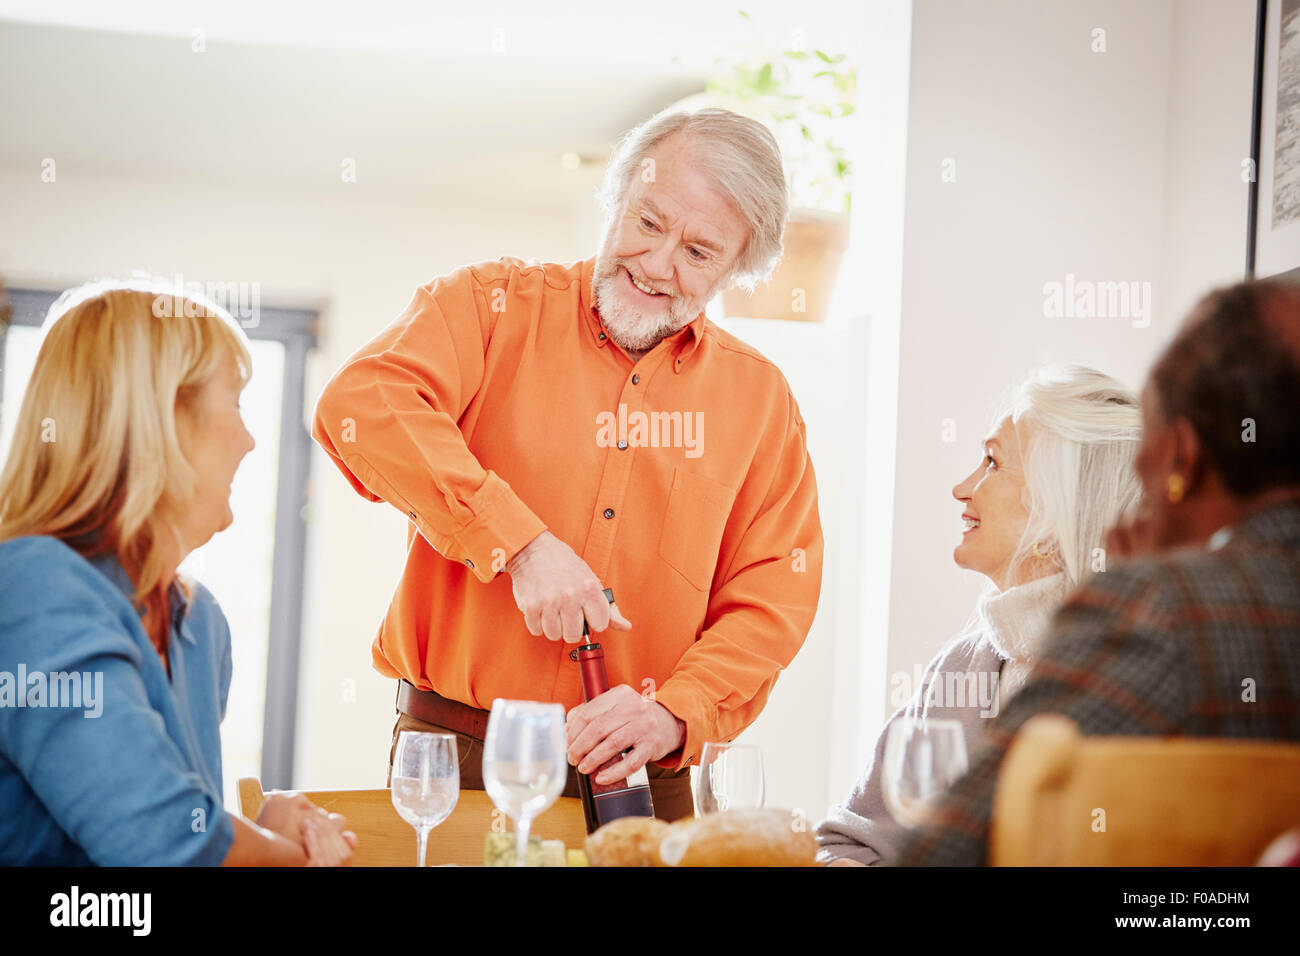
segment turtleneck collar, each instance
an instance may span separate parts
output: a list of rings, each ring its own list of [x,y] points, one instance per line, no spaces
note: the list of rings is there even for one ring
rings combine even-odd
[[[1051,617],[1063,602],[1068,591],[1066,575],[1058,572],[999,592],[993,592],[982,597],[977,606],[977,613],[990,641],[1004,659],[1027,663],[1035,656]]]

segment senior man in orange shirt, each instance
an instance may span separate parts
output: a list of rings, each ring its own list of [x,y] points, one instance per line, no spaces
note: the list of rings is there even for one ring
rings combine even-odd
[[[375,668],[399,681],[395,739],[402,729],[445,730],[458,735],[464,787],[481,789],[481,742],[494,698],[556,701],[566,706],[569,761],[585,774],[626,750],[595,782],[614,782],[646,766],[657,816],[672,820],[692,813],[689,773],[705,742],[731,740],[758,716],[780,672],[799,650],[814,617],[820,586],[823,541],[803,420],[781,372],[758,352],[706,321],[704,307],[724,287],[765,279],[779,259],[788,203],[779,149],[762,125],[724,110],[661,114],[625,136],[604,181],[605,233],[597,256],[573,264],[527,263],[512,258],[466,266],[419,288],[402,314],[337,372],[319,399],[312,434],[362,497],[390,502],[410,518],[405,570],[373,646]],[[602,639],[612,689],[584,705],[579,670],[565,646],[581,642],[584,620]],[[578,795],[572,767],[565,793]]]

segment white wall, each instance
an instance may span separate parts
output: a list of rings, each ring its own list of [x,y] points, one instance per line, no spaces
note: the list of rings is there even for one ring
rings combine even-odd
[[[1174,11],[1166,153],[1162,258],[1165,310],[1174,319],[1184,316],[1199,296],[1215,285],[1238,281],[1244,276],[1248,187],[1242,168],[1249,156],[1255,10],[1255,0],[1176,0]]]
[[[1254,6],[1249,0],[1096,0],[1086,3],[1045,3],[1040,0],[915,1],[914,6],[902,298],[901,349],[888,672],[863,674],[866,683],[914,673],[965,623],[985,579],[955,567],[950,556],[962,529],[951,488],[975,466],[990,404],[1040,362],[1055,360],[1091,364],[1138,388],[1152,358],[1196,296],[1214,283],[1240,278],[1244,256],[1246,191],[1239,177],[1249,132]],[[1151,282],[1154,317],[1145,329],[1124,318],[1044,318],[1044,283],[1065,280],[1067,272],[1086,280]],[[1105,29],[1106,52],[1091,52],[1094,28]],[[955,443],[941,438],[946,418],[955,423]],[[943,181],[945,159],[955,163],[956,182]]]

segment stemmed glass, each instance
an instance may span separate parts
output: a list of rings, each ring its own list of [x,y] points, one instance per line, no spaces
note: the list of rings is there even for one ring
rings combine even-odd
[[[765,796],[764,776],[761,752],[757,746],[731,743],[706,742],[702,750],[699,769],[695,779],[694,792],[697,816],[733,809],[756,809],[763,807]]]
[[[532,820],[551,806],[563,791],[567,780],[568,766],[565,743],[565,710],[560,704],[498,699],[493,702],[484,743],[482,775],[486,791],[496,807],[516,822],[517,866],[525,866],[529,833]]]
[[[401,731],[394,757],[391,781],[391,799],[399,815],[416,829],[418,841],[418,867],[425,867],[427,840],[430,830],[448,817],[459,799],[459,759],[455,735],[410,731]]]
[[[891,724],[885,747],[883,774],[883,795],[889,812],[905,827],[920,824],[939,797],[966,772],[968,765],[963,728],[958,721],[901,715]]]

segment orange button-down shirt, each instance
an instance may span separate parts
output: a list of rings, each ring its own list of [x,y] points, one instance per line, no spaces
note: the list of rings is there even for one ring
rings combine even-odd
[[[803,420],[781,372],[758,352],[699,317],[635,362],[606,337],[591,294],[594,258],[571,264],[541,264],[505,259],[463,267],[420,288],[396,320],[344,364],[327,385],[316,407],[313,435],[361,496],[397,506],[411,521],[404,572],[372,649],[378,671],[482,709],[498,698],[556,701],[568,709],[583,702],[579,668],[568,656],[574,645],[530,635],[513,598],[512,581],[502,570],[507,560],[546,528],[572,547],[613,594],[633,630],[601,634],[611,686],[625,683],[658,701],[687,725],[684,746],[656,762],[669,767],[695,760],[705,741],[731,740],[758,716],[781,669],[793,659],[812,624],[820,588],[823,541]]]

